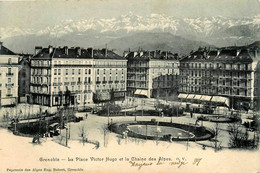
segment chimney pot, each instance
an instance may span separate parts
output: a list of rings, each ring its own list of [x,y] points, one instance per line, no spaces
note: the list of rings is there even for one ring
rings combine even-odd
[[[76,47],[77,55],[81,56],[81,48],[80,47]]]
[[[66,46],[64,46],[64,51],[65,55],[68,55],[68,47]]]
[[[89,48],[87,49],[91,56],[92,59],[93,57],[93,48]]]
[[[49,45],[49,53],[50,55],[53,51],[53,46]]]

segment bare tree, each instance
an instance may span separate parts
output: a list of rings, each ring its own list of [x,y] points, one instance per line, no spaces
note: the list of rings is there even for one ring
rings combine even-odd
[[[83,138],[82,139],[83,146],[84,146],[87,139],[86,137],[87,137],[86,125],[85,124],[81,124],[83,125],[80,125],[78,129],[79,129],[79,137]]]
[[[212,140],[214,149],[215,149],[215,152],[219,151],[221,149],[221,145],[222,141],[219,141],[220,133],[219,123],[216,123],[214,129],[213,128],[214,139]]]
[[[104,142],[104,147],[106,147],[108,142],[107,139],[107,137],[106,137],[109,131],[108,128],[109,127],[105,124],[103,125],[98,129],[103,133],[104,137],[104,140],[103,138]]]
[[[252,146],[254,141],[249,139],[248,131],[242,126],[238,124],[234,123],[230,125],[229,126],[229,135],[230,137],[229,142],[229,146],[233,148],[247,148]]]

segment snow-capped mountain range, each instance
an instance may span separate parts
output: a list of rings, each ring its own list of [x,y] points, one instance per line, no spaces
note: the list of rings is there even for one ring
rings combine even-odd
[[[155,31],[157,32],[164,31],[172,33],[172,34],[181,35],[188,32],[189,35],[198,34],[204,36],[210,36],[215,33],[223,31],[229,28],[237,26],[246,25],[259,30],[260,26],[260,15],[250,18],[242,18],[238,19],[219,16],[213,17],[185,18],[182,19],[164,15],[158,14],[152,14],[148,16],[139,16],[134,14],[130,12],[128,15],[123,15],[118,18],[96,19],[94,18],[78,20],[79,21],[68,20],[62,21],[58,24],[51,27],[49,26],[41,30],[27,29],[23,29],[15,27],[6,28],[4,27],[0,27],[0,34],[2,38],[5,38],[15,36],[31,34],[42,35],[49,34],[50,36],[57,37],[72,33],[80,33],[92,30],[98,32],[102,33],[111,32],[121,32],[123,31],[127,33],[133,32],[144,31]]]
[[[219,16],[213,17],[185,18],[177,18],[172,16],[168,16],[160,14],[153,14],[145,16],[139,16],[130,12],[129,14],[121,16],[117,18],[111,18],[101,19],[93,18],[77,20],[68,20],[62,21],[58,24],[38,30],[30,28],[4,27],[5,26],[0,27],[0,35],[3,40],[10,44],[10,40],[15,41],[11,38],[20,38],[30,37],[30,39],[37,40],[32,38],[44,38],[48,37],[48,40],[63,39],[65,43],[74,42],[75,44],[82,43],[82,41],[76,41],[81,37],[87,39],[88,43],[92,43],[91,46],[103,45],[104,43],[108,43],[113,40],[138,33],[143,33],[147,32],[152,33],[169,33],[173,35],[178,36],[191,40],[203,41],[216,46],[227,46],[237,44],[246,44],[260,39],[260,15],[249,18],[231,18]],[[39,41],[38,45],[42,43]]]

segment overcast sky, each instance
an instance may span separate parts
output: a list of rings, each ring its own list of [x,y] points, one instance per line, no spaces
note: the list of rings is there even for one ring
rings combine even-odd
[[[164,14],[180,18],[187,17],[197,17],[201,16],[205,17],[218,15],[238,18],[255,16],[260,14],[260,0],[91,0],[85,1],[81,0],[77,1],[73,0],[61,1],[54,1],[56,2],[46,1],[9,2],[3,1],[0,2],[0,27],[7,26],[13,26],[33,28],[42,28],[47,26],[56,24],[63,20],[69,19],[76,20],[95,17],[98,18],[108,18],[117,17],[123,14],[129,13],[130,11],[138,15],[144,16],[145,15],[150,15],[151,13]]]

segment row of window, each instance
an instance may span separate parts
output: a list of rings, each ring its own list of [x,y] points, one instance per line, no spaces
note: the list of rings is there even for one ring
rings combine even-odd
[[[245,72],[232,72],[226,71],[222,72],[224,71],[219,71],[215,73],[213,73],[209,71],[196,71],[184,70],[182,71],[181,69],[180,74],[181,75],[185,76],[206,77],[214,77],[211,75],[214,75],[216,77],[232,77],[245,78],[250,77],[250,74],[249,74]]]
[[[80,75],[84,72],[85,74],[89,74],[90,76],[91,72],[91,69],[84,69],[86,70],[80,69],[74,69],[68,70],[70,69],[65,69],[64,74],[67,75],[72,75],[76,74]],[[62,69],[54,69],[54,75],[61,75],[62,73]],[[122,69],[123,70],[117,69],[115,70],[115,74],[122,73],[122,74],[126,73],[126,70]],[[97,69],[97,73],[98,75],[102,73],[105,74],[106,74],[106,70],[107,69],[100,70],[102,69]],[[110,69],[111,70],[107,71],[107,73],[108,71],[111,75],[113,70],[111,69]]]
[[[104,70],[100,69],[97,69],[97,73],[98,75],[102,73],[105,74],[106,74],[106,71],[108,74],[108,71],[111,76],[112,72],[113,70],[114,72],[114,70],[110,69],[109,70],[103,69]],[[122,74],[126,73],[126,69],[120,69],[122,70],[118,69],[115,69],[115,70],[115,74],[116,74],[120,73],[121,70],[121,73]]]
[[[212,89],[197,87],[183,87],[179,90],[182,92],[189,92],[187,93],[194,92],[204,94],[216,94],[231,95],[248,96],[250,96],[250,90],[247,90],[233,89],[233,91],[227,88],[219,88],[218,90],[214,89],[212,91]]]
[[[70,61],[66,60],[67,61],[62,61],[58,60],[60,61],[53,61],[53,64],[56,65],[79,65],[83,64],[88,65],[92,65],[93,63],[93,61],[89,61],[79,60],[74,60]]]
[[[50,66],[50,61],[48,60],[32,60],[31,63],[32,66],[37,66],[41,67],[42,66],[47,66],[45,67]]]
[[[243,82],[242,82],[238,80],[228,80],[222,79],[210,82],[210,80],[193,79],[185,80],[187,79],[183,78],[181,80],[182,84],[193,84],[197,85],[195,84],[204,85],[209,85],[210,87],[210,83],[212,85],[223,85],[232,86],[236,86],[240,87],[238,86],[245,87],[250,86],[250,82],[245,81]]]
[[[51,73],[50,69],[46,69],[38,68],[36,69],[32,68],[31,71],[31,75],[50,75]]]
[[[68,74],[72,75],[76,74],[75,73],[79,75],[81,75],[83,71],[83,69],[76,69],[78,70],[73,69],[69,70],[70,69],[64,69],[64,74],[66,75],[70,75]],[[61,69],[54,69],[54,75],[61,75],[62,71]],[[85,74],[91,74],[91,69],[85,69]]]
[[[190,62],[192,63],[181,63],[181,67],[192,68],[199,68],[199,69],[203,68],[205,69],[214,67],[216,70],[216,68],[219,69],[226,69],[243,70],[248,70],[251,66],[248,64],[234,64],[218,63],[214,64],[210,63],[196,63]]]
[[[72,77],[65,77],[64,80],[64,82],[83,82],[81,77],[76,78]],[[60,83],[62,82],[61,78],[62,79],[61,77],[56,78],[55,76],[54,79],[54,83]],[[90,83],[91,81],[91,77],[85,77],[84,83],[85,82]]]
[[[95,63],[95,65],[102,66],[126,66],[127,64],[127,62],[125,61],[109,61],[109,58],[108,60],[98,61],[94,61]]]

